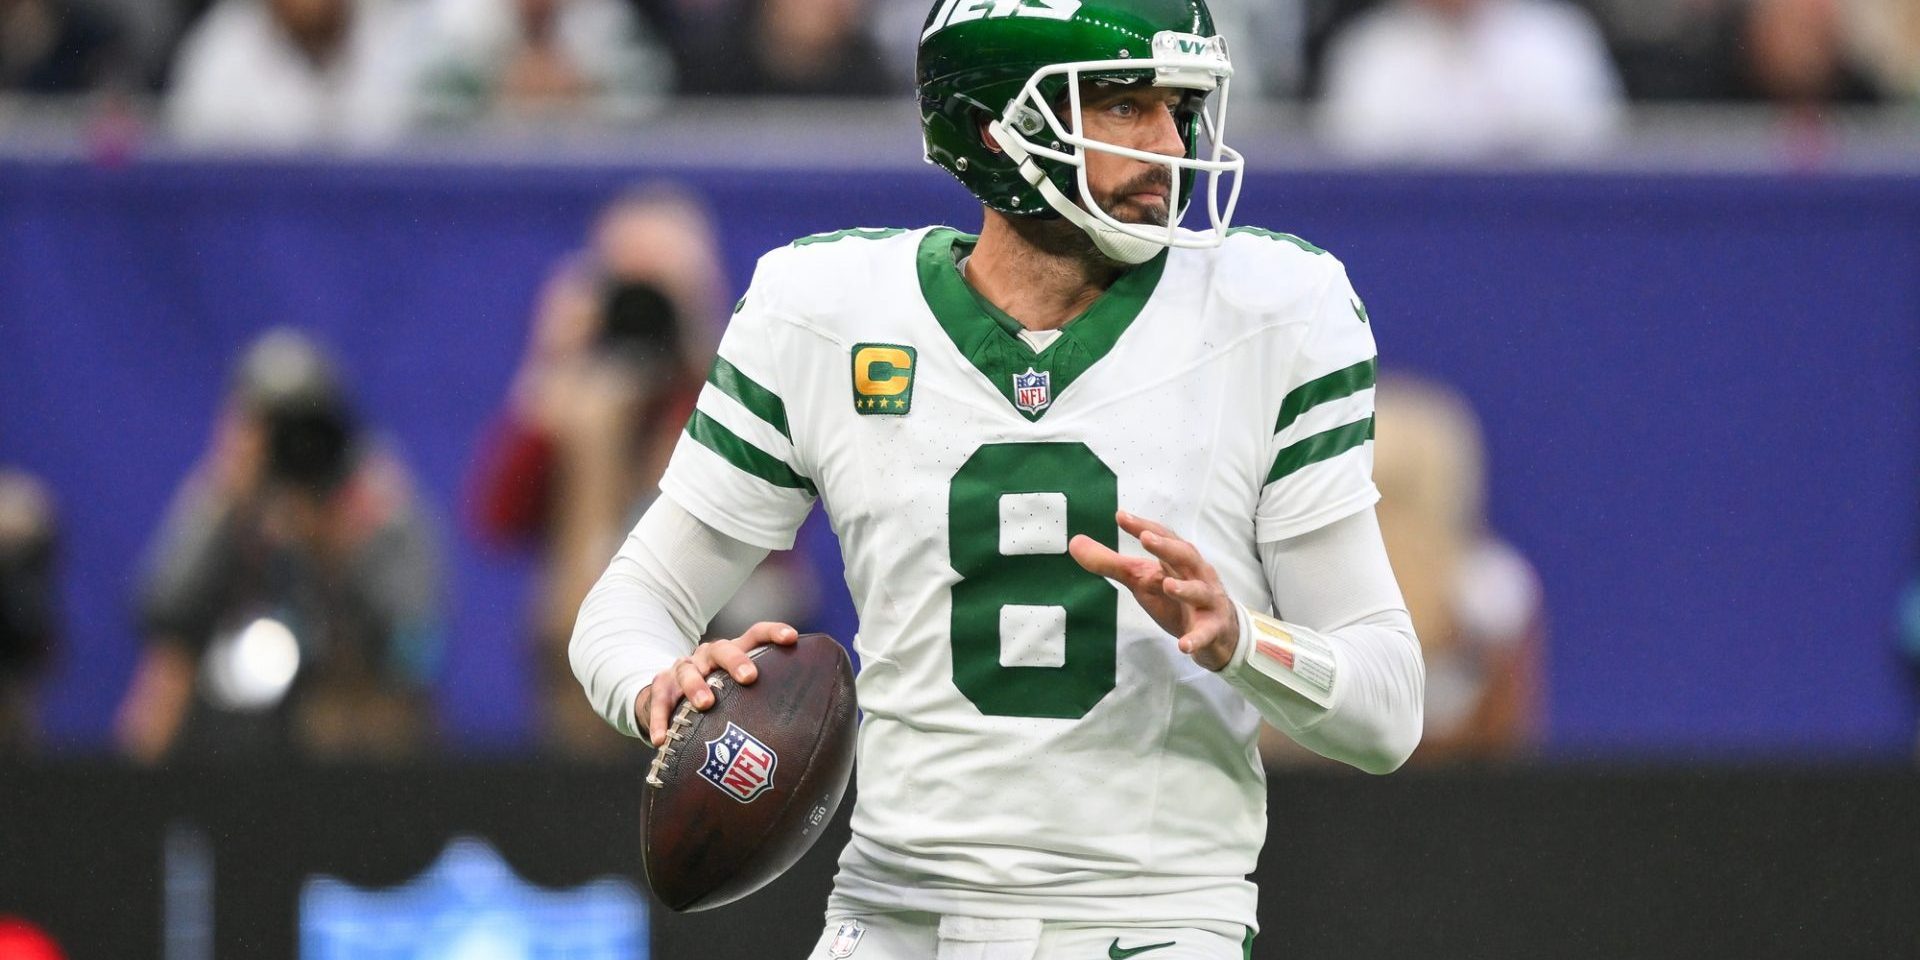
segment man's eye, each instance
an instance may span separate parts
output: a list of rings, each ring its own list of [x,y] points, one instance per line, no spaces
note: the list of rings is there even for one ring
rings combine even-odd
[[[1109,112],[1121,117],[1132,117],[1137,111],[1135,105],[1128,101],[1118,101],[1109,107]]]

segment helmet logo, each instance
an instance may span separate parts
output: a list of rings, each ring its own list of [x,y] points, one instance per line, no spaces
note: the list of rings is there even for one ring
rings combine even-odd
[[[1082,5],[1082,0],[943,0],[942,5],[929,22],[921,37],[922,41],[948,26],[980,19],[990,19],[1016,16],[1035,17],[1057,20],[1069,20]]]

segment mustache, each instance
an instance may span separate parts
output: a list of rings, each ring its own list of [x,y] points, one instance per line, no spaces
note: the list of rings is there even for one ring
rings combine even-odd
[[[1171,196],[1172,180],[1171,173],[1165,168],[1156,166],[1129,181],[1116,194],[1120,196],[1129,196],[1136,193],[1158,190]]]

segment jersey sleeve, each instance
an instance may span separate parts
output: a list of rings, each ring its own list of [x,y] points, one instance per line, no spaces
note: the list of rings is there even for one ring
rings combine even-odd
[[[817,497],[816,487],[803,468],[794,443],[779,364],[790,327],[778,318],[778,285],[765,257],[752,284],[730,319],[708,377],[659,486],[698,520],[735,539],[772,550],[791,549],[797,530]]]
[[[1297,536],[1371,506],[1380,498],[1372,479],[1376,348],[1367,311],[1351,285],[1344,267],[1327,255],[1332,274],[1310,308],[1309,326],[1294,356],[1280,367],[1288,371],[1265,457],[1268,465],[1255,516],[1257,541],[1270,542]]]

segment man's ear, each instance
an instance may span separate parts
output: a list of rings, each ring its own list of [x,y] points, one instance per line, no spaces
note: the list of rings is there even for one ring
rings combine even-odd
[[[1001,146],[989,130],[989,121],[982,121],[979,130],[981,141],[990,151],[997,154],[1004,152]]]

